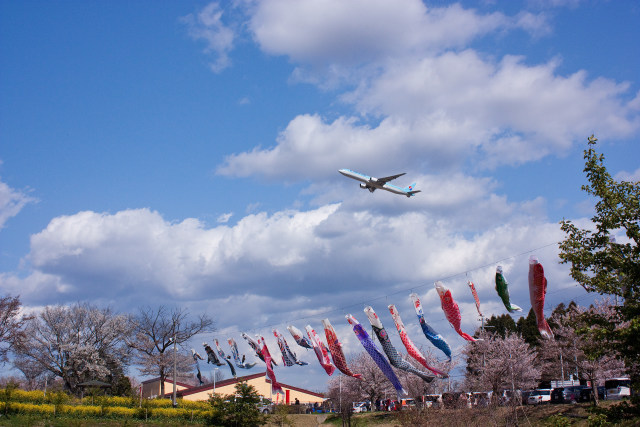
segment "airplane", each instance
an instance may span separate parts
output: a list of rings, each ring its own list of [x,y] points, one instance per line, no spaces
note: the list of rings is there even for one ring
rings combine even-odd
[[[398,187],[389,183],[389,181],[393,180],[401,176],[405,175],[405,173],[395,175],[381,178],[376,178],[372,177],[347,169],[340,169],[338,172],[347,177],[360,181],[360,188],[367,189],[372,193],[377,189],[385,190],[397,194],[403,195],[410,197],[422,190],[413,190],[415,183],[412,184],[407,187],[403,188]]]

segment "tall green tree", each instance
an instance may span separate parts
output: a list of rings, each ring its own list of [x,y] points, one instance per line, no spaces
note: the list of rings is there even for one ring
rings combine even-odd
[[[515,322],[512,317],[508,314],[503,314],[498,316],[493,315],[486,321],[485,326],[487,328],[492,332],[497,334],[503,338],[509,333],[513,333],[517,332],[517,326]]]
[[[235,387],[235,394],[223,396],[213,394],[209,401],[212,407],[212,411],[210,416],[207,420],[207,425],[224,426],[244,426],[249,427],[263,425],[267,418],[261,414],[258,405],[261,401],[261,397],[255,388],[245,382],[238,382]]]
[[[527,316],[519,318],[517,322],[516,321],[517,332],[520,333],[525,342],[530,345],[536,347],[539,345],[539,341],[541,337],[540,333],[538,330],[536,317],[532,307],[529,311]]]
[[[624,361],[632,382],[632,388],[640,391],[640,317],[640,182],[615,181],[608,172],[604,164],[604,156],[596,151],[597,139],[592,135],[588,140],[588,149],[584,150],[585,166],[584,171],[587,177],[588,184],[582,186],[583,191],[596,198],[595,214],[591,219],[593,227],[589,229],[581,229],[567,219],[561,221],[561,229],[567,234],[560,246],[562,263],[569,263],[571,267],[571,276],[588,291],[617,296],[623,304],[616,307],[615,328],[602,328],[602,338],[606,340],[608,345],[617,350]],[[617,243],[611,236],[624,234]],[[638,396],[633,399],[638,404]]]

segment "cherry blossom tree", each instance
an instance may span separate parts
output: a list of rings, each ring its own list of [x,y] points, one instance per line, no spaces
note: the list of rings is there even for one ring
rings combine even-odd
[[[23,329],[28,317],[20,316],[21,303],[18,296],[13,297],[8,295],[0,298],[0,364],[5,364],[8,360],[8,355],[11,348],[17,346],[24,337],[24,333]]]
[[[339,391],[341,388],[343,397],[351,402],[369,400],[373,405],[376,401],[388,398],[395,398],[396,394],[395,390],[392,385],[380,369],[369,355],[364,351],[354,356],[348,358],[348,364],[351,371],[362,375],[362,379],[359,379],[343,375],[330,378],[328,387],[330,395],[339,397]]]
[[[448,383],[450,379],[441,379],[436,377],[433,381],[427,382],[414,374],[400,370],[394,370],[403,385],[409,396],[420,402],[423,395],[434,394],[443,391]],[[459,362],[455,359],[451,361],[438,361],[436,357],[432,351],[428,349],[420,348],[420,350],[430,366],[442,372],[448,372],[457,366]],[[417,369],[430,373],[429,371],[411,357],[406,354],[402,354],[403,358]]]
[[[535,362],[536,358],[536,352],[520,335],[508,332],[503,337],[497,334],[482,334],[483,341],[469,342],[462,352],[467,358],[467,370],[464,384],[472,391],[484,391],[491,390],[496,397],[503,389],[518,389],[523,390],[535,387],[540,377],[541,369]]]
[[[615,327],[616,322],[611,320],[617,315],[614,307],[606,300],[599,300],[592,306],[587,308],[574,305],[565,311],[558,311],[552,316],[551,320],[554,325],[555,340],[544,340],[539,351],[556,364],[562,354],[563,364],[579,378],[590,382],[593,390],[594,404],[598,403],[597,386],[607,378],[621,376],[625,370],[624,363],[614,349],[609,348],[603,344],[602,334],[610,333],[606,328]]]
[[[78,392],[78,384],[88,380],[99,379],[110,382],[116,382],[128,364],[130,350],[125,340],[131,332],[129,318],[125,315],[114,314],[109,308],[102,309],[86,304],[78,304],[70,307],[58,305],[45,307],[38,315],[27,321],[25,329],[25,339],[14,349],[24,369],[35,371],[41,369],[61,378],[66,389],[71,392]]]

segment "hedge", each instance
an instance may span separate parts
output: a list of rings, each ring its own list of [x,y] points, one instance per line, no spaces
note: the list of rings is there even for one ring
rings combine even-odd
[[[55,406],[50,404],[41,404],[39,405],[28,403],[12,402],[9,407],[11,412],[15,412],[20,414],[29,415],[33,414],[49,416],[53,416],[55,412]]]
[[[97,417],[102,416],[102,409],[100,406],[80,405],[82,406],[61,405],[60,412],[62,414],[69,415],[75,417]]]
[[[176,420],[180,419],[185,420],[201,420],[206,418],[210,414],[210,410],[196,410],[181,408],[152,408],[154,409],[138,408],[113,407],[90,405],[59,405],[57,412],[54,404],[37,404],[17,402],[11,402],[9,405],[10,412],[25,415],[35,415],[49,417],[60,416],[62,415],[74,418],[98,418],[102,417],[115,418],[156,418]]]
[[[62,392],[51,392],[46,395],[41,391],[25,391],[17,389],[10,390],[8,408],[10,412],[28,415],[35,415],[51,417],[59,415],[63,415],[75,418],[93,418],[98,417],[121,418],[158,418],[192,420],[205,419],[211,412],[211,407],[207,401],[189,401],[178,399],[178,408],[173,408],[171,399],[162,399],[142,400],[142,408],[140,408],[140,399],[128,397],[106,396],[86,397],[82,399],[74,399]],[[7,396],[2,394],[6,391],[0,388],[0,396],[4,396],[6,401]]]

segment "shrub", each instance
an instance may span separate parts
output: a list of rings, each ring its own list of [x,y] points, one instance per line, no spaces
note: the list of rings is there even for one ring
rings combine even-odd
[[[149,402],[149,407],[154,408],[172,408],[172,400],[170,399],[152,399],[147,401]]]
[[[208,411],[211,407],[208,401],[191,401],[180,399],[178,401],[178,407],[190,410]]]
[[[19,402],[26,402],[40,404],[44,403],[45,399],[44,392],[39,390],[30,391],[26,391],[18,389],[13,392],[12,401]]]
[[[137,402],[128,397],[115,396],[111,396],[104,399],[103,406],[116,407],[125,407],[130,408],[137,403]]]
[[[177,408],[154,408],[153,413],[155,417],[170,418],[172,419],[184,417],[184,414],[186,410]]]
[[[135,408],[135,417],[141,420],[146,420],[152,416],[152,408],[149,407],[145,405],[144,405],[140,408]]]
[[[65,405],[60,405],[60,409],[57,415],[63,414],[75,417],[98,417],[102,415],[102,409],[100,406],[82,405],[77,406]]]
[[[56,391],[58,392],[54,392],[48,393],[45,399],[45,402],[56,405],[61,405],[66,403],[70,401],[70,396],[65,393],[61,391]]]
[[[603,427],[609,425],[606,415],[602,414],[593,414],[595,415],[590,415],[588,418],[588,426],[591,427]]]
[[[561,415],[553,415],[547,419],[546,425],[552,427],[564,427],[569,426],[571,425],[571,421],[567,418]]]
[[[257,405],[261,400],[260,396],[254,387],[244,382],[238,382],[235,387],[235,394],[224,396],[213,395],[209,400],[211,409],[205,421],[208,425],[225,426],[234,426],[238,425],[247,426],[258,426],[264,424],[266,417],[261,414]]]
[[[129,408],[123,407],[113,406],[108,408],[108,416],[116,418],[131,418],[137,416],[137,408]]]
[[[38,405],[30,403],[13,402],[15,403],[11,403],[11,412],[26,415],[54,416],[54,405],[48,404],[42,404]]]

